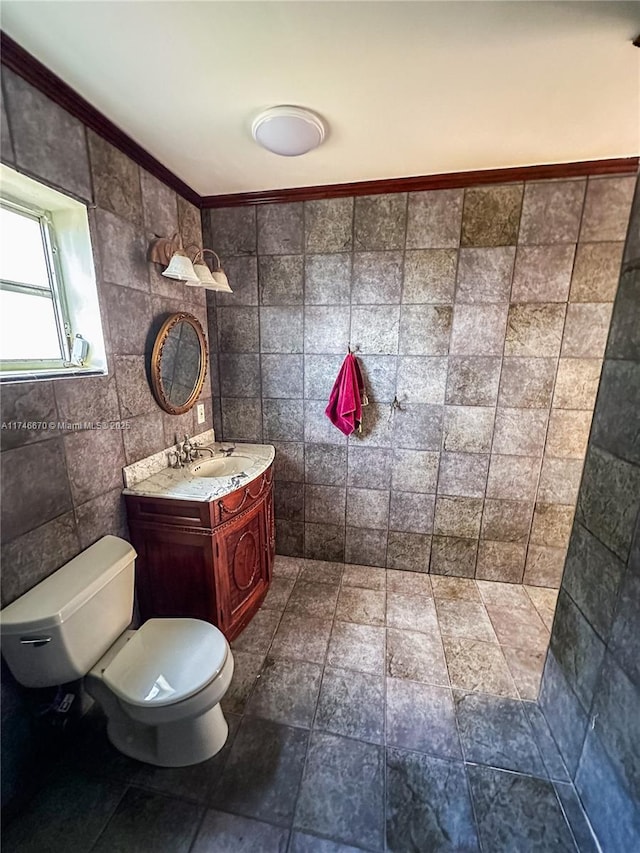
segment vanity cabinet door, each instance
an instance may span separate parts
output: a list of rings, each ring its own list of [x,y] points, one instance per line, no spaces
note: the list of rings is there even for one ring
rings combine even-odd
[[[253,615],[259,602],[267,592],[269,577],[269,562],[266,517],[267,500],[263,499],[245,512],[218,528],[215,535],[216,576],[223,613],[223,629],[227,637],[234,637],[239,633]]]
[[[135,525],[131,526],[131,540],[138,554],[136,562],[136,582],[140,612],[143,621],[149,618],[184,617],[203,619],[217,624],[218,615],[221,604],[216,593],[214,562],[210,537],[196,532],[179,531],[174,528],[157,525],[150,529],[141,530]]]

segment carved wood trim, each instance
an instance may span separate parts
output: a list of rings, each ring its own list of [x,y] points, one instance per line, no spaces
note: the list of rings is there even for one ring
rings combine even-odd
[[[244,591],[248,589],[252,586],[260,568],[260,551],[259,542],[256,542],[256,535],[254,531],[247,529],[241,535],[235,544],[232,559],[232,574],[234,582],[239,590]],[[250,537],[254,552],[255,552],[251,575],[245,584],[240,583],[237,576],[236,563],[238,551],[242,543]]]
[[[220,523],[213,531],[217,535],[227,530],[241,520],[245,518],[258,507],[260,506],[260,502],[258,502],[245,509],[241,512],[229,519]]]
[[[260,487],[257,493],[253,494],[250,489],[250,486],[244,487],[244,494],[240,503],[234,508],[227,508],[224,502],[224,498],[219,499],[218,504],[221,514],[231,515],[239,512],[244,507],[248,500],[256,500],[261,497],[265,490],[265,486],[269,486],[272,481],[266,479],[265,472],[260,479]]]
[[[168,531],[187,534],[195,534],[210,537],[216,532],[218,528],[181,526],[170,524],[169,526],[166,522],[160,521],[150,521],[137,519],[133,518],[129,522],[130,527],[142,530],[156,530]]]

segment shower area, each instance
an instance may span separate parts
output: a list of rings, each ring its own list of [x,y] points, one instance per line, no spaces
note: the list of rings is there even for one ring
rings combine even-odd
[[[462,669],[461,687],[481,671],[499,692],[536,699],[569,541],[624,248],[635,177],[614,175],[204,210],[205,241],[217,246],[236,285],[234,294],[210,294],[208,310],[216,434],[224,440],[266,442],[276,446],[275,517],[279,555],[431,575],[440,627]],[[364,408],[362,431],[345,438],[323,414],[332,386],[348,347],[354,348],[364,376],[369,405]]]
[[[640,407],[638,281],[640,230],[637,210],[629,222],[636,176],[614,175],[207,210],[202,223],[238,285],[233,298],[218,293],[208,306],[216,434],[226,440],[269,442],[277,448],[275,506],[278,557],[271,592],[254,621],[233,646],[241,677],[229,700],[234,711],[312,728],[312,747],[302,780],[295,825],[345,841],[379,841],[338,811],[324,764],[353,777],[363,757],[350,755],[350,743],[387,745],[387,848],[409,850],[413,834],[440,843],[426,814],[434,812],[462,850],[476,831],[489,850],[496,837],[541,838],[553,849],[592,851],[594,833],[605,850],[632,849],[639,835],[637,751],[637,574],[640,567],[638,417]],[[356,351],[368,394],[361,431],[345,438],[323,414],[329,394],[348,347]],[[440,802],[439,759],[454,762],[464,756],[476,817],[460,821],[468,806],[463,783]],[[330,815],[313,803],[334,802]],[[414,809],[414,777],[420,792]]]
[[[276,495],[277,549],[281,555],[555,589],[560,585],[618,281],[635,177],[619,175],[204,210],[205,237],[217,245],[237,286],[234,295],[210,293],[209,324],[216,432],[222,439],[273,443],[277,451]],[[362,432],[345,438],[323,414],[332,386],[349,345],[356,350],[370,403],[364,410]]]

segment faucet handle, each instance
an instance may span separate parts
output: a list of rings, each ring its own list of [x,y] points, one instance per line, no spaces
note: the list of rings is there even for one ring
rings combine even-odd
[[[177,469],[183,467],[180,451],[169,451],[168,454],[170,467]]]

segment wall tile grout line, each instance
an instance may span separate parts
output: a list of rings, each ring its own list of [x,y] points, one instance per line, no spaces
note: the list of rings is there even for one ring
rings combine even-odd
[[[349,261],[350,265],[349,276],[348,328],[347,343],[348,350],[357,343],[352,338],[352,329],[353,315],[352,308],[353,288],[356,245],[356,212],[357,200],[353,198],[351,208],[350,244]],[[351,447],[350,436],[347,436],[345,446],[345,498],[343,552],[343,558],[346,564],[348,556],[348,524],[350,479],[349,475],[350,463],[350,453]],[[366,413],[362,412],[363,422]]]
[[[306,505],[307,501],[306,482],[306,443],[305,439],[306,427],[306,405],[305,394],[306,372],[306,327],[307,323],[306,300],[307,274],[307,202],[302,202],[302,317],[302,409],[302,477],[303,481],[302,490],[302,554],[306,557]]]
[[[467,190],[465,188],[461,194],[461,202],[460,221],[456,247],[456,257],[454,273],[454,283],[451,304],[452,311],[448,342],[446,353],[447,362],[445,378],[444,400],[442,404],[442,423],[438,454],[438,463],[436,475],[431,543],[428,566],[428,573],[432,574],[434,547],[434,538],[436,534],[436,514],[443,454],[445,449],[447,398],[447,390],[451,360],[451,345],[453,334],[456,305],[456,296],[458,288],[458,276],[462,238],[462,233],[464,217],[464,204]],[[476,552],[474,560],[474,578],[476,567],[478,547],[476,543]]]
[[[391,505],[393,494],[393,469],[396,449],[394,440],[396,419],[401,411],[401,402],[398,396],[398,377],[400,366],[400,343],[402,331],[404,289],[405,283],[409,203],[411,195],[408,191],[405,198],[404,214],[403,245],[400,278],[398,329],[394,384],[394,399],[391,404],[387,423],[390,434],[389,460],[390,474],[388,489],[389,494],[387,518],[384,564],[386,568],[389,563],[389,542],[391,527]],[[426,569],[428,573],[431,548],[430,546]],[[394,408],[394,403],[398,401],[398,409]],[[385,761],[385,787],[386,785],[386,759]],[[385,657],[386,655],[386,631],[385,633]],[[385,701],[386,699],[386,678],[385,680]]]
[[[500,366],[498,374],[498,386],[494,409],[494,415],[489,452],[489,458],[481,516],[474,572],[474,577],[477,578],[478,568],[478,561],[480,553],[480,545],[482,541],[482,529],[484,520],[490,471],[495,437],[495,431],[500,395],[500,389],[506,354],[506,342],[509,326],[509,317],[518,252],[520,231],[525,201],[526,182],[523,182],[521,200],[515,237],[514,255],[511,270],[504,337],[500,359]],[[526,564],[526,549],[525,558],[519,583],[523,580]],[[531,527],[530,523],[527,543],[530,535]]]
[[[543,468],[545,460],[545,455],[553,410],[553,403],[562,350],[570,300],[571,285],[577,257],[588,187],[588,181],[584,180],[584,191],[574,247],[573,259],[569,279],[569,290],[567,294],[561,333],[560,334],[560,342],[550,394],[550,399],[544,439],[542,447],[542,456],[536,484],[532,515],[526,542],[525,561],[522,581],[525,579],[531,544],[531,536],[538,503],[538,497]],[[574,516],[576,506],[574,501]]]

